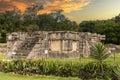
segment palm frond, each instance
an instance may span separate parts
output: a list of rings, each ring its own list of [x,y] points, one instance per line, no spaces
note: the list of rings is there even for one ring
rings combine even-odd
[[[91,55],[90,53],[91,58],[95,59],[99,61],[102,61],[109,57],[108,50],[107,49],[103,44],[99,42],[100,43],[97,43],[93,45],[92,46],[90,51]]]

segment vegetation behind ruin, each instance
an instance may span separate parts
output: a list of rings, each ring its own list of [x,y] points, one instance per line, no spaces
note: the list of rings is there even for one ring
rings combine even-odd
[[[34,8],[28,8],[26,11],[26,13],[22,14],[18,11],[15,10],[11,11],[7,11],[3,13],[0,13],[0,42],[2,43],[6,42],[6,35],[7,33],[16,32],[25,32],[42,31],[70,31],[87,32],[97,33],[101,34],[106,35],[106,38],[105,43],[109,43],[120,44],[120,33],[119,35],[120,27],[120,15],[114,17],[114,18],[107,20],[100,20],[88,21],[84,21],[80,23],[76,23],[75,21],[72,21],[65,17],[63,13],[62,15],[62,10],[54,11],[53,13],[47,14],[38,15],[34,13],[33,15],[32,10]]]

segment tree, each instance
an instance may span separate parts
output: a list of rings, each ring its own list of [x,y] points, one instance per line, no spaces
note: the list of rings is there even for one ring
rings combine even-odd
[[[57,29],[55,29],[56,27],[56,23],[57,23],[53,17],[49,14],[41,14],[43,15],[38,15],[37,18],[36,23],[39,27],[39,30],[45,31],[49,31],[52,30],[53,31]]]
[[[119,23],[120,21],[120,13],[119,15],[114,17],[112,20],[114,20],[114,21]]]
[[[58,10],[53,12],[49,15],[53,16],[53,18],[57,21],[55,22],[59,22],[58,23],[66,20],[66,17],[61,13],[64,11],[60,10]]]
[[[87,32],[92,32],[93,33],[94,32],[95,22],[96,21],[84,21],[79,24],[79,28],[78,31]]]
[[[30,32],[39,31],[39,26],[32,24],[33,25],[29,25],[27,28],[27,32]]]
[[[0,43],[6,43],[6,31],[4,30],[2,30],[0,34]]]
[[[37,16],[38,11],[42,10],[43,9],[43,5],[41,4],[35,4],[33,5],[32,5],[26,9],[25,13],[22,15],[24,19],[28,17],[31,19],[35,19]]]

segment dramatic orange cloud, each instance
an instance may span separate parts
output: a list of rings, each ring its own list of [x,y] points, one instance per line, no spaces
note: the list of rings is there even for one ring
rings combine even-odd
[[[28,6],[25,2],[17,0],[0,0],[0,12],[3,12],[7,10],[12,10],[16,7],[17,8],[22,12],[26,11],[25,10]]]
[[[52,1],[48,1],[46,4],[42,5],[44,6],[44,9],[38,12],[41,14],[45,13],[49,13],[56,10],[60,10],[60,9],[64,11],[65,13],[69,13],[69,12],[77,10],[81,10],[82,8],[90,3],[90,0],[56,0]]]
[[[0,12],[3,12],[7,10],[12,10],[16,7],[17,8],[22,12],[24,12],[29,5],[27,4],[28,3],[22,0],[0,0]]]
[[[0,0],[0,12],[2,12],[6,10],[11,10],[15,7],[16,7],[22,12],[23,12],[27,9],[26,8],[30,6],[30,4],[34,4],[41,5],[42,4],[43,5],[43,9],[38,12],[39,14],[48,13],[49,13],[56,10],[60,10],[60,9],[64,11],[66,13],[68,13],[72,11],[79,10],[80,10],[84,7],[90,3],[90,0]]]
[[[13,4],[12,5],[16,6],[22,13],[25,11],[28,6],[27,4],[22,2],[15,1],[11,3]]]

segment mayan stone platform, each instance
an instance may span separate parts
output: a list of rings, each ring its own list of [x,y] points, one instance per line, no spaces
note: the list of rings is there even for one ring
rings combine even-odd
[[[7,34],[7,50],[6,57],[24,57],[29,59],[38,58],[43,58],[47,57],[56,58],[76,58],[85,57],[89,57],[90,53],[90,49],[91,45],[95,43],[105,39],[105,36],[103,35],[98,34],[94,34],[87,32],[82,32],[64,31],[39,31],[37,32],[30,33],[24,32],[14,32],[10,34]]]

